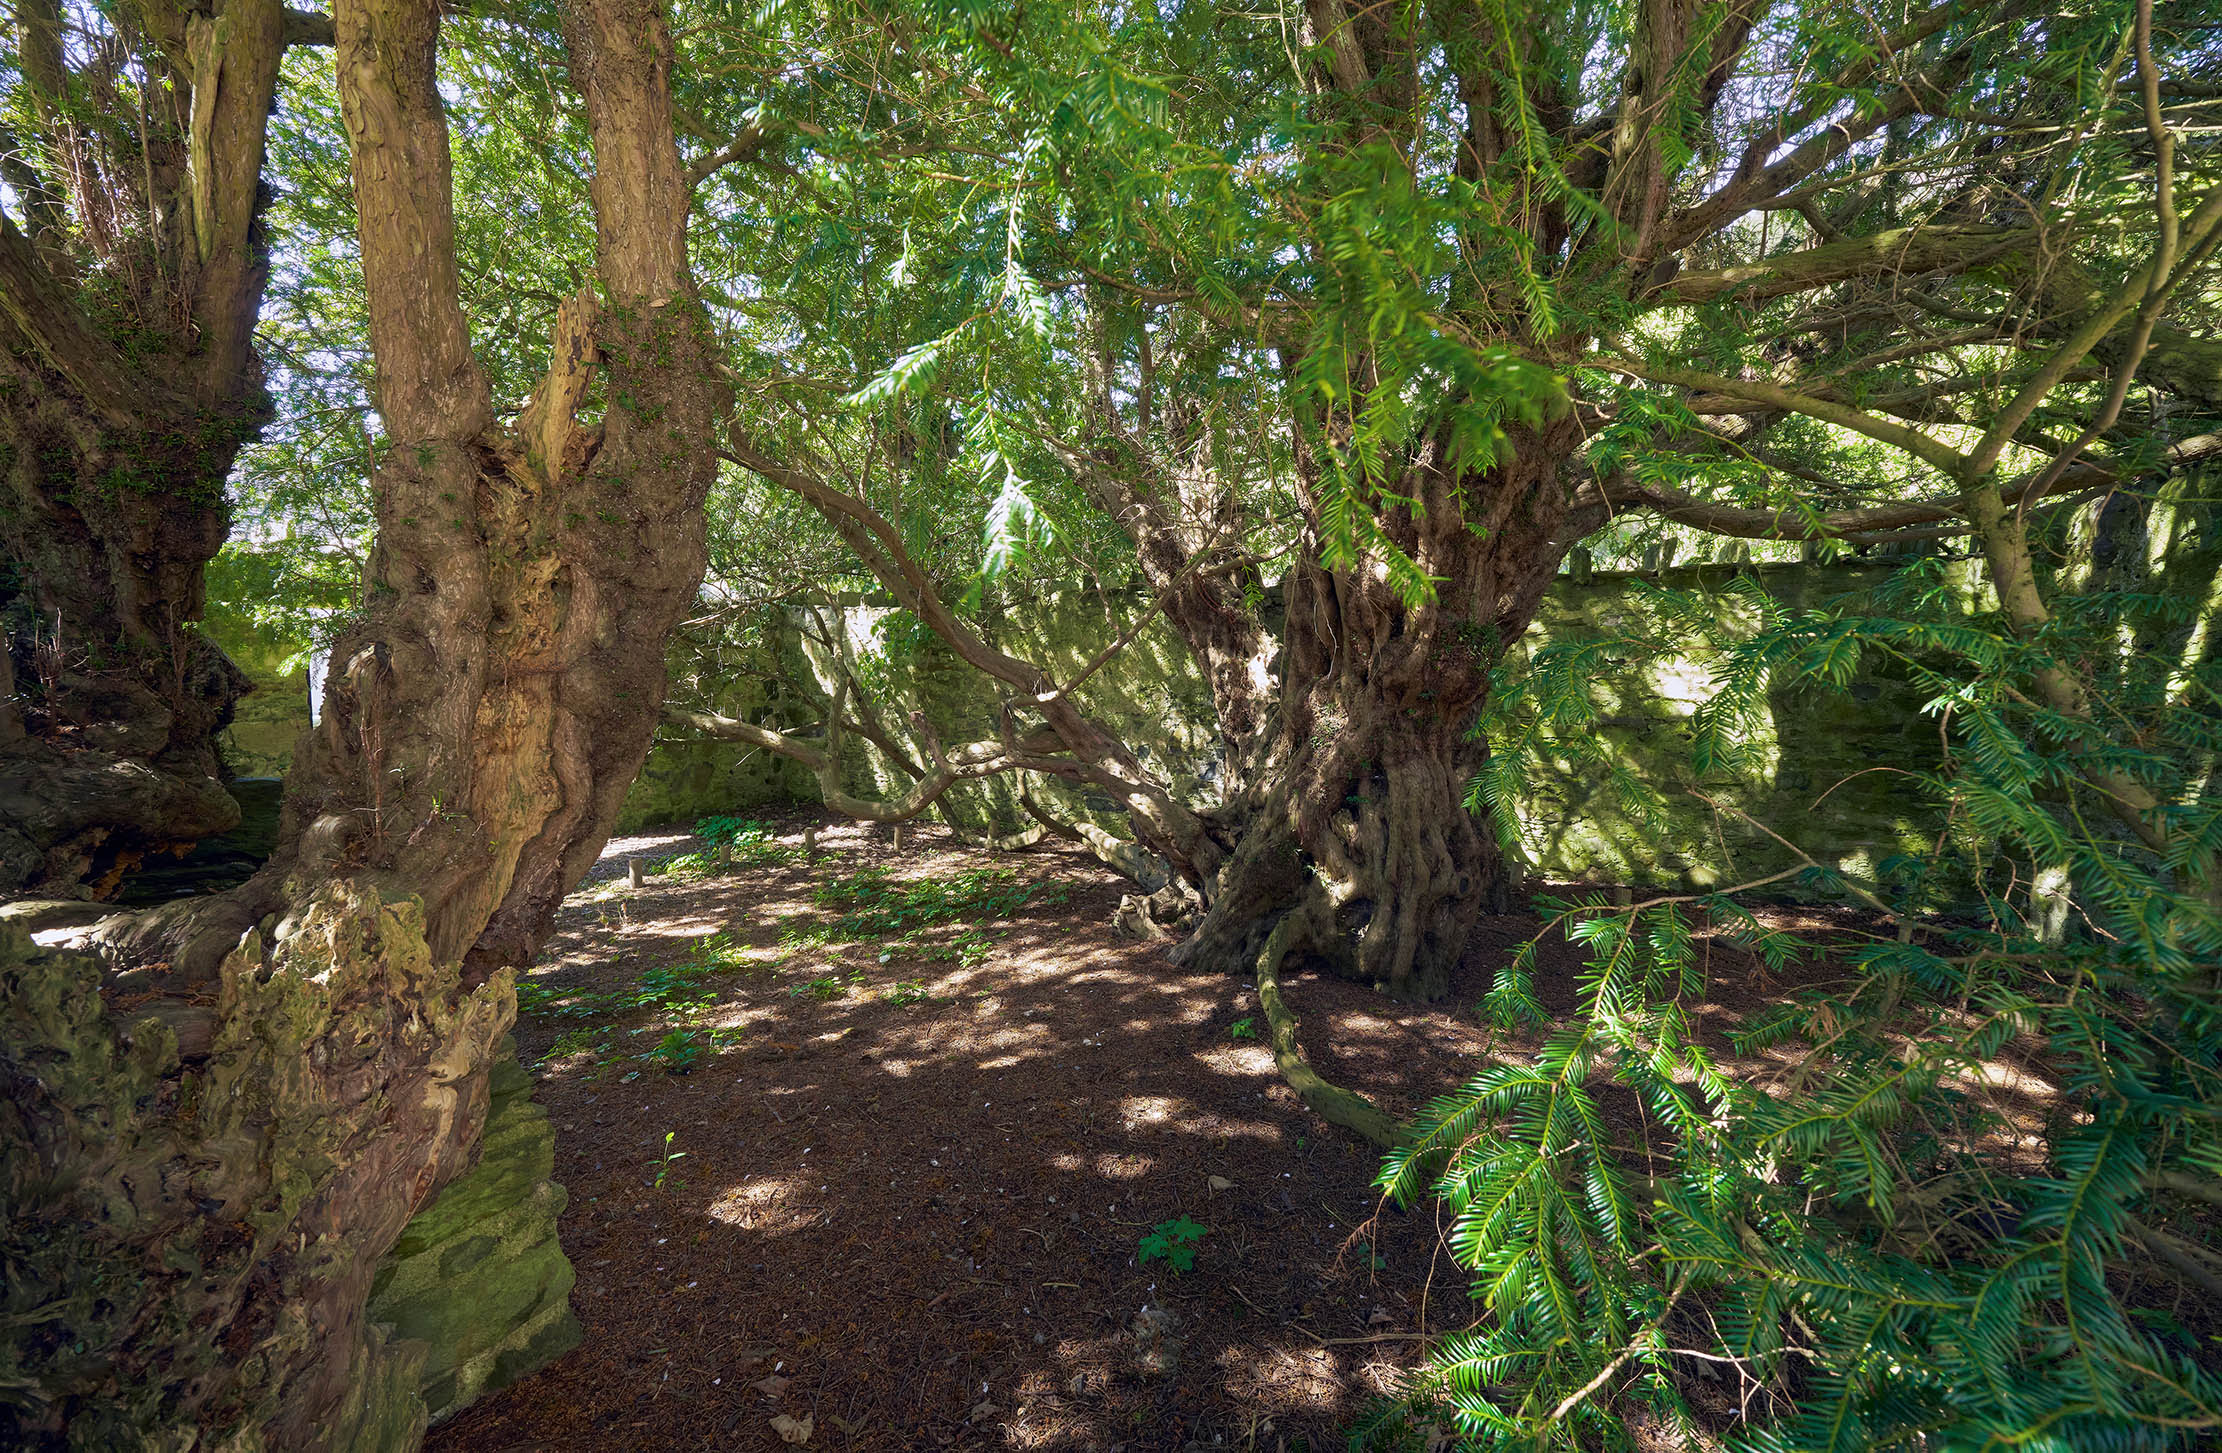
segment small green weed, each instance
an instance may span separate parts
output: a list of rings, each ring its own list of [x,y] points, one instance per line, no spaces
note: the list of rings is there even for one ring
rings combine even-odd
[[[1163,1260],[1174,1274],[1181,1274],[1193,1269],[1200,1240],[1209,1233],[1207,1227],[1184,1215],[1179,1218],[1158,1223],[1152,1230],[1138,1239],[1137,1263],[1144,1265],[1156,1260]]]
[[[654,1190],[663,1190],[673,1164],[677,1159],[685,1158],[687,1153],[674,1151],[673,1146],[676,1135],[676,1130],[668,1130],[663,1140],[663,1152],[659,1161],[653,1184]]]
[[[934,996],[929,993],[923,980],[910,979],[900,981],[883,995],[884,1001],[896,1007],[909,1007],[915,1005],[934,1002]]]
[[[1233,1022],[1229,1027],[1229,1038],[1234,1041],[1253,1041],[1259,1038],[1254,1017],[1244,1017]]]
[[[668,1074],[679,1075],[692,1072],[701,1056],[701,1048],[690,1031],[675,1028],[666,1033],[644,1057],[660,1067]]]

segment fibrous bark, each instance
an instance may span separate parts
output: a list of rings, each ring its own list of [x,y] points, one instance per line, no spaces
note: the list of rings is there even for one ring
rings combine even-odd
[[[0,743],[0,892],[107,893],[147,852],[178,851],[237,822],[212,743],[248,680],[196,631],[203,570],[229,529],[222,484],[238,451],[269,414],[251,336],[268,271],[259,218],[264,132],[288,31],[277,0],[227,0],[216,6],[150,4],[107,44],[132,45],[145,75],[137,117],[114,117],[99,148],[65,114],[72,93],[118,84],[95,62],[81,76],[70,69],[60,6],[27,6],[17,38],[36,133],[11,150],[9,181],[21,198],[25,227],[0,216],[0,551],[13,567],[0,576],[0,608],[23,731]]]
[[[1329,569],[1307,557],[1290,575],[1284,671],[1272,763],[1252,785],[1244,832],[1197,932],[1177,953],[1181,960],[1243,972],[1282,916],[1322,897],[1330,911],[1294,950],[1405,998],[1442,994],[1477,917],[1509,909],[1511,886],[1486,820],[1466,806],[1489,748],[1475,726],[1494,667],[1531,621],[1563,550],[1555,541],[1569,506],[1563,470],[1576,440],[1570,419],[1519,435],[1507,459],[1485,473],[1463,473],[1426,454],[1409,481],[1419,507],[1383,516],[1386,536],[1440,583],[1432,598],[1414,603],[1399,597],[1382,569]]]
[[[671,40],[659,7],[641,0],[582,0],[567,17],[567,42],[594,143],[598,289],[561,309],[547,378],[512,426],[500,426],[458,300],[448,157],[435,73],[439,12],[432,0],[345,0],[333,16],[377,366],[377,401],[393,447],[371,481],[380,524],[361,611],[338,642],[323,716],[289,776],[279,852],[237,891],[99,924],[79,941],[103,955],[8,953],[1,1137],[11,1264],[43,1269],[10,1281],[1,1415],[12,1446],[398,1449],[413,1446],[424,1422],[411,1344],[390,1345],[363,1313],[375,1267],[414,1212],[471,1163],[485,1109],[487,1071],[515,1010],[510,971],[544,939],[555,904],[601,848],[662,704],[664,637],[693,599],[704,560],[702,505],[714,463],[700,447],[727,404],[683,251],[687,199],[671,128]],[[615,404],[591,427],[576,412],[597,370]]]

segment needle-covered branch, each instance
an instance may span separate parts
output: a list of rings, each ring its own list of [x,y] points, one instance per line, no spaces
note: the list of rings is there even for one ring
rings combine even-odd
[[[1671,486],[1641,481],[1619,472],[1600,483],[1586,486],[1579,508],[1595,503],[1613,509],[1643,508],[1675,522],[1719,536],[1773,540],[1837,540],[1858,544],[1880,543],[1922,526],[1949,525],[1948,534],[1973,533],[1959,496],[1817,512],[1786,508],[1772,510],[1703,499]],[[2118,488],[2131,484],[2136,470],[2109,460],[2083,459],[2060,471],[2034,470],[2001,491],[2002,500],[2011,507],[2024,507],[2044,498]],[[2222,457],[2222,434],[2207,434],[2184,440],[2165,451],[2160,467],[2167,472],[2191,468]]]

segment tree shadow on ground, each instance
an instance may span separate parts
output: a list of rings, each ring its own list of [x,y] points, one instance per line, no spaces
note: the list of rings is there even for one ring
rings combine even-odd
[[[1088,858],[1056,850],[1000,857],[956,847],[935,831],[898,853],[878,835],[847,826],[824,830],[822,858],[712,876],[589,885],[567,906],[558,938],[528,983],[609,992],[723,932],[734,946],[701,1021],[731,1046],[674,1075],[638,1058],[665,1028],[652,1014],[621,1023],[601,1064],[580,1052],[541,1062],[537,1095],[551,1110],[585,1345],[548,1370],[478,1405],[432,1435],[433,1450],[781,1448],[773,1418],[810,1419],[810,1448],[1319,1449],[1341,1447],[1341,1430],[1420,1356],[1421,1337],[1467,1321],[1465,1278],[1442,1253],[1432,1206],[1401,1214],[1378,1203],[1376,1153],[1311,1117],[1280,1081],[1267,1050],[1234,1027],[1258,1014],[1247,984],[1166,965],[1157,946],[1116,942],[1108,927],[1120,886]],[[1472,1074],[1485,1056],[1533,1048],[1484,1029],[1473,1010],[1500,963],[1540,922],[1518,914],[1486,923],[1444,1002],[1413,1007],[1317,974],[1289,978],[1308,1052],[1322,1071],[1406,1115]],[[994,865],[1056,888],[1063,901],[1024,907],[975,963],[921,956],[949,934],[779,951],[781,935],[833,916],[810,900],[815,885],[873,864],[908,882]],[[1723,945],[1716,1002],[1696,1016],[1706,1035],[1831,973],[1825,964],[1772,983]],[[1188,1273],[1137,1259],[1141,1237],[1183,1215],[1208,1228]],[[1537,958],[1537,987],[1553,1010],[1572,1010],[1579,958],[1555,936]],[[548,1054],[564,1021],[527,1015],[517,1033],[528,1065]]]

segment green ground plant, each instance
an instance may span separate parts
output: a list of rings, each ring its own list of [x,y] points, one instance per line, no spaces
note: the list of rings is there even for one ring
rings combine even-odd
[[[657,865],[657,871],[666,875],[688,877],[781,866],[801,860],[801,848],[779,842],[772,827],[760,821],[720,815],[699,819],[694,826],[695,834],[707,843],[703,849],[666,858]]]
[[[669,1074],[678,1075],[690,1073],[701,1059],[702,1050],[693,1033],[687,1030],[675,1028],[667,1032],[644,1057]]]
[[[892,963],[898,956],[953,963],[970,970],[985,962],[1012,929],[986,926],[1016,917],[1028,909],[1055,906],[1067,900],[1067,889],[1049,880],[1021,881],[1013,868],[970,869],[947,877],[897,882],[887,868],[870,866],[852,872],[828,875],[815,888],[811,899],[816,906],[843,910],[829,922],[792,928],[782,934],[781,949],[788,956],[825,950],[849,943],[877,943],[880,964]]]
[[[688,1153],[676,1151],[673,1147],[676,1137],[676,1130],[667,1130],[663,1140],[662,1153],[659,1159],[652,1187],[660,1192],[664,1188],[676,1160],[685,1158]]]
[[[525,982],[517,987],[519,1016],[564,1025],[544,1058],[549,1060],[588,1052],[596,1069],[607,1069],[623,1058],[677,1075],[691,1072],[705,1052],[718,1053],[737,1044],[739,1030],[707,1023],[726,999],[720,982],[755,967],[729,934],[719,932],[699,940],[686,960],[645,968],[630,985],[613,991]],[[653,1046],[636,1054],[619,1054],[619,1037],[634,1038],[660,1029],[665,1031]]]
[[[1155,1261],[1163,1261],[1173,1274],[1177,1275],[1193,1270],[1201,1240],[1210,1233],[1208,1227],[1184,1215],[1175,1219],[1160,1222],[1138,1240],[1137,1263],[1145,1266]]]

